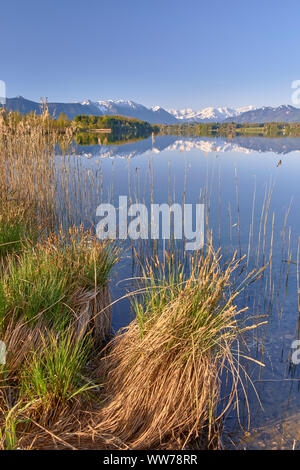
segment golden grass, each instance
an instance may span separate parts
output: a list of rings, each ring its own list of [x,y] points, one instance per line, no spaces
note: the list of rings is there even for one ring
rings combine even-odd
[[[104,391],[105,403],[102,409],[92,415],[92,423],[87,431],[98,436],[113,436],[109,443],[131,449],[184,448],[201,437],[207,447],[216,445],[215,433],[220,419],[235,398],[239,376],[231,346],[237,339],[243,328],[238,318],[244,310],[239,310],[234,303],[237,292],[228,295],[231,284],[231,276],[240,264],[235,258],[222,270],[220,266],[220,259],[210,250],[206,257],[201,257],[194,266],[190,277],[179,284],[162,285],[158,284],[151,294],[155,302],[143,304],[144,319],[142,328],[138,316],[125,330],[118,333],[108,346],[109,354],[99,363],[98,376],[106,379]],[[224,369],[231,374],[231,387],[225,400],[220,404],[220,384]],[[149,270],[147,278],[153,287],[153,272]],[[168,296],[171,300],[165,301]]]

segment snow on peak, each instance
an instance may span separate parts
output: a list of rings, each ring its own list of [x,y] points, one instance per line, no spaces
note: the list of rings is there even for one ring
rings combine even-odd
[[[234,117],[242,113],[250,110],[255,109],[252,105],[247,107],[240,108],[220,107],[206,107],[200,110],[196,111],[190,108],[178,110],[173,109],[169,109],[168,112],[174,115],[178,119],[189,121],[204,121],[223,120],[227,118]]]
[[[85,100],[81,102],[80,103],[80,104],[85,105],[91,105],[95,104],[94,102],[88,99],[86,100]]]
[[[125,108],[136,109],[143,108],[143,105],[141,105],[130,100],[124,100],[120,99],[116,100],[108,99],[110,100],[101,100],[93,101],[88,99],[81,102],[82,105],[92,105],[96,106],[102,111],[107,111],[115,107]]]
[[[251,111],[256,109],[257,108],[252,105],[251,105],[244,107],[236,108],[237,113],[240,114],[246,112]]]
[[[109,109],[110,108],[115,106],[119,107],[123,107],[127,108],[136,109],[141,107],[143,106],[130,100],[125,100],[120,99],[116,100],[108,100],[104,101],[100,100],[96,102],[99,106],[103,106]]]

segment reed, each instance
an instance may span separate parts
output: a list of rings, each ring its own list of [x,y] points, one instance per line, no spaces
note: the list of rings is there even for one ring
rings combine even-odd
[[[239,374],[232,347],[240,334],[248,328],[239,318],[244,311],[237,308],[235,301],[238,291],[232,292],[231,277],[241,262],[234,257],[226,267],[221,268],[219,255],[210,249],[207,254],[192,260],[190,275],[186,279],[182,265],[168,274],[157,277],[154,270],[149,266],[143,277],[142,297],[134,302],[136,317],[130,325],[113,339],[108,348],[109,352],[99,367],[99,375],[103,374],[103,366],[106,374],[105,394],[108,403],[95,415],[89,432],[114,436],[113,442],[121,442],[129,449],[150,449],[157,448],[182,449],[201,437],[207,447],[216,446],[215,432],[222,416],[235,398]],[[225,369],[231,373],[231,387],[226,397],[220,401],[220,387],[222,375]]]

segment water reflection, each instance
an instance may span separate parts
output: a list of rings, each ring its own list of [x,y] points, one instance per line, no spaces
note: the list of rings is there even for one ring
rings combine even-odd
[[[100,156],[104,158],[130,158],[150,152],[158,153],[162,151],[177,152],[186,152],[196,150],[209,153],[214,152],[222,153],[225,152],[238,152],[248,154],[254,152],[269,152],[284,155],[293,152],[300,151],[300,138],[276,138],[252,137],[218,138],[203,137],[199,138],[191,138],[165,135],[167,136],[150,137],[146,139],[117,145],[91,145],[87,146],[79,145],[74,145],[74,152],[78,155],[86,156],[90,158]]]

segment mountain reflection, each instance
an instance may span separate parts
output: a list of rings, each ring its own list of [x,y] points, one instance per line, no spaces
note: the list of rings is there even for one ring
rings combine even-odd
[[[206,153],[238,152],[248,154],[252,152],[260,152],[264,153],[269,152],[277,154],[287,154],[290,152],[300,151],[300,138],[283,137],[279,138],[253,137],[236,137],[231,139],[225,138],[212,138],[208,137],[192,138],[174,136],[166,135],[153,138],[150,137],[143,140],[116,145],[78,145],[74,144],[73,154],[84,156],[90,158],[96,157],[109,158],[130,158],[147,153],[158,153],[162,151],[166,151],[187,152],[195,150],[199,150]]]

